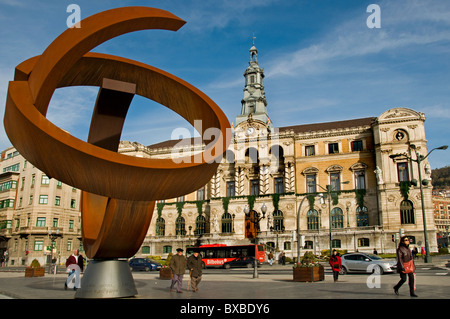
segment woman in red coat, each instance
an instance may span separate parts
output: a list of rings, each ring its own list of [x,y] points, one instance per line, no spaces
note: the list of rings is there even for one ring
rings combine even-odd
[[[341,269],[342,263],[341,257],[339,255],[336,250],[333,250],[333,253],[331,257],[330,258],[330,263],[333,273],[334,282],[336,282],[338,279],[339,273]]]

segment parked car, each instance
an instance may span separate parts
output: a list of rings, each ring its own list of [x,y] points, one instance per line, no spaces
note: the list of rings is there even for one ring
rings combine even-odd
[[[250,268],[254,267],[255,258],[253,257],[243,256],[245,257],[239,257],[231,261],[227,262],[224,263],[223,266],[225,269],[241,267],[245,267]],[[259,268],[260,265],[260,262],[258,260],[257,264]]]
[[[130,270],[131,269],[132,271],[137,270],[142,270],[147,271],[158,270],[163,266],[159,263],[150,259],[146,258],[134,258],[129,261]]]
[[[341,256],[342,261],[342,265],[340,273],[343,274],[354,272],[371,273],[375,272],[375,267],[379,267],[380,271],[380,274],[387,273],[393,273],[396,269],[396,260],[385,259],[377,255],[366,253],[348,253]]]

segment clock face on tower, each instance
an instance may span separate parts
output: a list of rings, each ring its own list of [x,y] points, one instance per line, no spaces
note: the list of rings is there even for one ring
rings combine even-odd
[[[255,132],[255,128],[250,126],[250,127],[247,128],[246,133],[247,135],[251,135]]]

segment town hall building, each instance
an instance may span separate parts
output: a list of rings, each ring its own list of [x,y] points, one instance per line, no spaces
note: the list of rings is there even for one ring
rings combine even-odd
[[[244,73],[244,88],[240,111],[237,107],[230,145],[217,170],[207,185],[190,194],[157,202],[147,235],[137,256],[160,255],[164,257],[178,249],[207,244],[221,244],[234,245],[258,242],[265,245],[266,251],[283,252],[292,259],[310,250],[318,255],[329,252],[330,248],[345,251],[392,253],[398,244],[398,236],[404,234],[410,237],[413,246],[424,247],[424,228],[419,184],[410,182],[419,179],[418,165],[410,160],[414,149],[425,156],[427,149],[423,113],[402,107],[390,109],[381,114],[371,117],[323,123],[305,124],[275,128],[269,116],[270,111],[264,87],[264,70],[258,63],[258,51],[254,45],[250,48],[250,62]],[[20,155],[12,146],[3,152],[0,164],[0,254],[9,256],[9,264],[26,265],[35,257],[45,264],[51,259],[65,260],[75,249],[82,248],[79,206],[80,191],[46,176]],[[148,146],[135,142],[121,141],[119,152],[126,155],[152,158],[171,158],[180,151],[186,152],[186,143],[171,140]],[[436,230],[433,215],[432,190],[429,165],[426,159],[422,166],[424,205],[430,250],[437,251]],[[193,138],[187,144],[188,152],[200,152],[205,145]]]
[[[179,198],[158,202],[140,255],[164,255],[176,249],[205,244],[244,244],[254,242],[255,235],[267,248],[285,252],[287,257],[296,257],[298,244],[302,255],[307,249],[319,254],[333,248],[340,250],[372,252],[375,248],[378,252],[394,252],[400,234],[409,235],[416,246],[424,246],[423,219],[419,187],[411,185],[410,180],[418,177],[418,168],[404,155],[392,160],[391,154],[409,154],[413,146],[423,155],[427,152],[424,124],[425,114],[406,108],[391,108],[379,116],[341,121],[283,127],[274,127],[270,119],[264,87],[264,69],[259,66],[257,48],[253,45],[250,50],[249,66],[244,73],[244,93],[240,113],[236,116],[231,144],[219,167],[209,183],[197,191]],[[177,152],[176,148],[186,144],[178,141],[168,141],[146,147],[137,143],[122,142],[118,152],[135,156],[168,158]],[[432,187],[429,183],[424,189],[424,197],[428,235],[431,251],[437,250],[432,201]],[[261,208],[264,204],[267,209],[265,216],[256,226],[245,212],[246,207],[262,216]],[[429,165],[425,163],[423,175],[430,180]],[[194,142],[190,147],[193,153],[203,146]],[[328,192],[332,195],[328,202]]]

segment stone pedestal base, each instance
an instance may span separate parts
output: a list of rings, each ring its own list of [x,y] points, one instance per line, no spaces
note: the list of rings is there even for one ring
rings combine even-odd
[[[131,297],[135,296],[137,292],[133,278],[127,260],[91,260],[88,265],[81,280],[81,288],[77,290],[75,298],[118,298]]]

